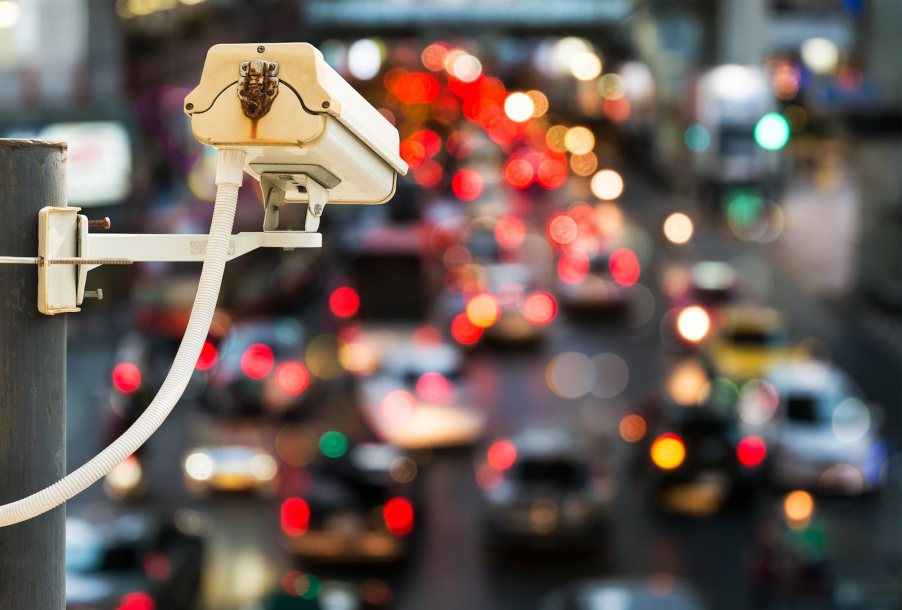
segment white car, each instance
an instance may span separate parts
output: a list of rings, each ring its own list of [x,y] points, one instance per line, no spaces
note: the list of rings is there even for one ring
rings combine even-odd
[[[484,338],[493,342],[514,344],[527,343],[543,340],[549,334],[549,325],[555,316],[556,304],[550,295],[537,289],[540,284],[538,275],[532,267],[519,263],[499,263],[485,266],[485,280],[487,293],[492,296],[498,309],[497,319],[485,328]]]
[[[184,479],[188,491],[195,495],[202,495],[213,492],[249,492],[268,497],[276,493],[279,481],[279,465],[274,451],[265,439],[264,431],[246,426],[209,428],[210,443],[197,446],[185,455],[182,463]]]
[[[483,434],[485,423],[484,413],[475,406],[469,388],[462,380],[462,355],[456,347],[441,341],[421,341],[400,338],[385,348],[377,373],[360,381],[362,410],[371,427],[385,441],[407,450],[468,445],[477,441]]]
[[[782,365],[771,370],[763,383],[756,384],[754,391],[745,391],[739,407],[744,426],[764,439],[768,450],[771,479],[780,487],[803,488],[832,493],[857,494],[876,489],[880,483],[880,470],[886,458],[886,445],[880,441],[878,433],[881,416],[880,409],[866,405],[854,383],[838,368],[817,360]]]

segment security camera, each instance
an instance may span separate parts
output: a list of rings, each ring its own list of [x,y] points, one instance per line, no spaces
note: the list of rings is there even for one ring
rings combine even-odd
[[[215,45],[208,53],[199,85],[187,97],[184,105],[195,135],[202,143],[218,148],[215,182],[217,189],[209,235],[88,234],[89,221],[76,208],[47,206],[39,214],[38,257],[0,256],[0,263],[39,265],[39,311],[48,315],[77,311],[85,295],[86,272],[102,264],[130,264],[137,261],[203,261],[198,289],[183,339],[161,389],[136,422],[99,454],[59,482],[14,502],[0,505],[0,528],[24,521],[51,510],[101,478],[140,447],[163,422],[179,400],[192,375],[212,321],[226,261],[259,247],[320,247],[322,238],[316,231],[325,203],[384,203],[395,193],[397,173],[406,174],[407,166],[400,157],[398,130],[325,63],[319,51],[306,43]],[[264,195],[265,212],[262,232],[231,234],[238,198],[245,172],[259,181]],[[279,208],[284,203],[307,203],[305,231],[278,230]]]
[[[279,43],[275,44],[222,44],[213,46],[208,52],[199,85],[185,98],[185,112],[190,117],[193,134],[202,143],[220,148],[240,148],[246,152],[245,171],[261,183],[266,211],[264,230],[276,230],[278,223],[278,207],[283,203],[308,203],[309,217],[319,217],[326,202],[375,204],[387,202],[395,193],[397,173],[406,174],[408,165],[399,156],[399,137],[397,129],[329,66],[316,48],[306,43]]]

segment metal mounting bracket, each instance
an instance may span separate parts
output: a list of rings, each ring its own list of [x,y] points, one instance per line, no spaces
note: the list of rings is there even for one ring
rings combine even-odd
[[[263,231],[278,231],[280,209],[284,203],[299,200],[302,204],[306,199],[307,211],[305,222],[305,231],[314,232],[318,230],[320,219],[329,198],[328,189],[338,185],[338,179],[318,166],[310,165],[263,166],[255,167],[261,174],[260,182],[264,200],[264,216]]]
[[[89,220],[74,207],[44,207],[39,214],[39,250],[37,259],[22,261],[38,264],[38,310],[47,315],[80,311],[79,306],[92,291],[85,291],[88,272],[104,264],[129,264],[148,261],[165,262],[203,262],[209,236],[205,234],[100,234],[88,232]],[[285,250],[300,248],[318,248],[322,246],[322,236],[315,231],[281,231],[244,232],[231,236],[228,261],[259,248],[281,248]]]

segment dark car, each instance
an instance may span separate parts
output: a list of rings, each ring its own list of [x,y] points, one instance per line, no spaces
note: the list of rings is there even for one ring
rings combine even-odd
[[[115,610],[121,608],[153,608],[171,610],[194,610],[200,586],[203,551],[202,539],[180,531],[166,521],[148,513],[118,511],[105,506],[77,505],[69,509],[66,538],[67,610]]]
[[[209,372],[208,385],[203,401],[205,407],[216,413],[226,415],[266,415],[291,418],[302,415],[305,408],[324,387],[305,365],[306,333],[298,321],[291,318],[279,318],[237,323],[220,346],[218,361]]]
[[[167,339],[141,332],[128,332],[118,343],[110,376],[109,409],[103,412],[103,427],[102,446],[109,445],[129,428],[150,404],[159,388],[170,366],[175,353]],[[139,500],[149,491],[143,465],[147,449],[145,445],[116,467],[104,479],[104,491],[110,497],[117,500]],[[191,384],[186,393],[190,395],[195,387]]]
[[[307,562],[349,564],[399,561],[406,556],[415,527],[415,510],[409,483],[416,476],[416,463],[402,451],[390,445],[371,443],[362,443],[354,446],[344,455],[315,464],[308,470],[309,477],[302,477],[293,496],[285,499],[281,507],[281,523],[287,550],[304,558]]]
[[[572,317],[589,318],[598,314],[608,313],[613,315],[626,314],[630,306],[630,288],[622,286],[614,280],[610,267],[610,255],[601,253],[589,259],[589,270],[584,278],[574,283],[565,282],[558,279],[556,291],[562,305]]]
[[[603,547],[606,517],[614,496],[613,478],[600,461],[571,433],[561,430],[536,429],[523,432],[509,439],[501,439],[489,446],[484,463],[476,473],[484,492],[487,508],[487,527],[490,544],[495,548],[526,547],[545,549],[580,549],[591,550]]]
[[[118,343],[110,376],[109,411],[104,422],[105,444],[111,442],[125,431],[140,415],[153,399],[174,357],[174,352],[168,346],[167,341],[145,333],[129,332]]]
[[[738,418],[729,405],[718,397],[694,407],[667,403],[658,412],[650,435],[646,437],[642,459],[650,473],[651,493],[654,503],[666,511],[703,516],[714,514],[729,506],[748,499],[762,479],[767,449],[764,439],[753,435],[743,435],[739,429]]]

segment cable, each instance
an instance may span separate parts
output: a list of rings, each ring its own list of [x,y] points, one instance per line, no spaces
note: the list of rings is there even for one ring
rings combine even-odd
[[[26,257],[0,256],[0,264],[25,264],[41,266],[46,262],[49,265],[130,265],[135,262],[129,259],[121,258],[72,257],[44,259],[43,257]]]
[[[79,493],[104,476],[133,453],[160,427],[180,398],[191,377],[211,324],[227,259],[239,188],[243,178],[244,150],[219,150],[216,176],[217,192],[205,257],[196,295],[186,330],[170,370],[156,396],[139,418],[118,438],[92,459],[59,481],[44,489],[15,502],[0,506],[0,527],[12,525],[40,515],[58,506]]]

